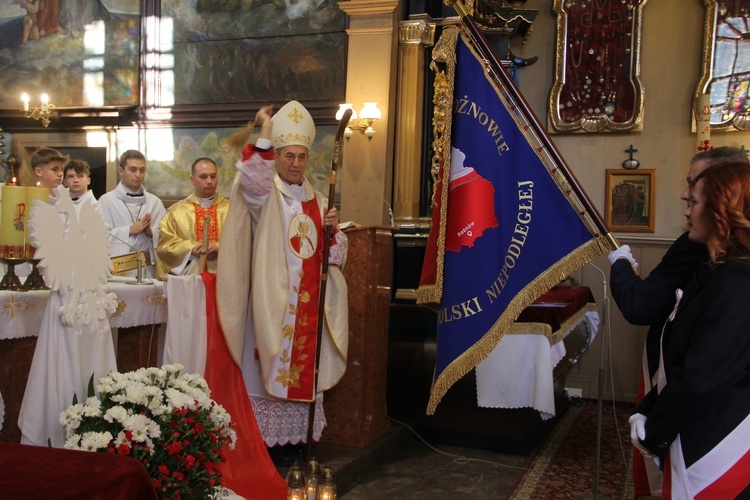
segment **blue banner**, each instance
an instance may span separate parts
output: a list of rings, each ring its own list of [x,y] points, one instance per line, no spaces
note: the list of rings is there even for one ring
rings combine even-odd
[[[421,285],[434,293],[430,277],[440,274],[436,370],[428,413],[432,413],[447,389],[489,354],[524,308],[567,275],[604,251],[597,234],[571,202],[569,188],[520,111],[491,78],[484,63],[463,35],[456,38],[452,115],[442,154],[440,178],[437,188],[448,195],[437,199],[429,244],[441,247],[427,252]]]

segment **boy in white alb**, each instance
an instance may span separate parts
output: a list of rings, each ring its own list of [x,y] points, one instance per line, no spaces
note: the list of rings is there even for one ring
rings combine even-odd
[[[85,200],[89,200],[91,204],[96,205],[97,201],[92,190],[88,189],[91,181],[90,174],[90,166],[86,161],[78,159],[72,159],[64,166],[63,185],[69,189],[71,198],[78,212],[80,213],[80,208]]]

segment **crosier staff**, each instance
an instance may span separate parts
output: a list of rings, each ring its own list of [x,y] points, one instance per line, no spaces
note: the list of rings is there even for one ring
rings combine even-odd
[[[320,357],[323,327],[325,320],[325,298],[328,275],[328,263],[333,230],[333,226],[324,226],[323,248],[318,307],[318,316],[316,342],[316,353],[314,365],[313,399],[309,407],[306,449],[306,457],[308,462],[312,455],[313,426],[315,417],[315,408],[317,396],[318,372],[318,362]],[[346,109],[341,117],[334,140],[329,181],[328,205],[326,213],[334,207],[334,199],[335,195],[337,170],[340,158],[343,136],[352,114],[352,109]]]

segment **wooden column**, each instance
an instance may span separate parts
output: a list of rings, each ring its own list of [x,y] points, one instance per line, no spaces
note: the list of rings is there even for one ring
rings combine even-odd
[[[391,227],[366,226],[345,231],[349,240],[349,250],[344,273],[348,288],[349,322],[349,341],[346,373],[339,383],[325,393],[324,400],[326,417],[328,425],[323,432],[320,442],[331,444],[363,448],[389,431],[390,423],[386,418],[386,390],[389,306],[390,299],[392,232]]]

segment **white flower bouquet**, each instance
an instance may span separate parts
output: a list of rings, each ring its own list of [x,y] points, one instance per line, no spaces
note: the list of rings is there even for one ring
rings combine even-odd
[[[223,449],[227,446],[233,450],[236,436],[230,416],[221,405],[210,399],[210,391],[205,380],[197,374],[180,374],[183,365],[174,364],[156,368],[144,368],[123,374],[114,372],[101,378],[96,388],[100,396],[94,396],[93,381],[89,385],[89,396],[82,405],[74,397],[73,404],[60,414],[60,421],[66,432],[65,448],[121,454],[135,457],[143,463],[160,498],[212,498],[221,485],[221,474],[217,466],[224,461]]]

